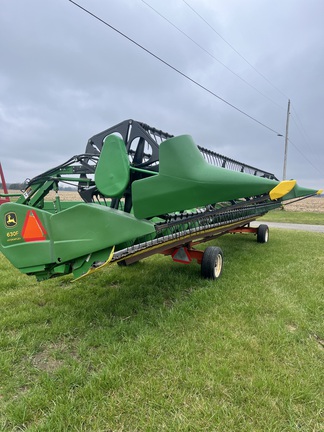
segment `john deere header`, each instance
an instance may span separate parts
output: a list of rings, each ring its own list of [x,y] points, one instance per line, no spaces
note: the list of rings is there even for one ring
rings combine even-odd
[[[201,263],[203,276],[216,278],[221,254],[214,258],[206,258],[193,246],[228,232],[255,232],[248,227],[251,221],[280,206],[284,200],[306,197],[320,192],[298,186],[295,180],[281,182],[272,174],[226,157],[196,145],[191,136],[185,135],[175,137],[143,123],[127,120],[100,133],[89,139],[84,153],[73,157],[63,164],[49,170],[27,182],[24,189],[16,202],[6,202],[0,206],[0,250],[20,272],[35,276],[40,280],[72,273],[78,278],[114,262],[129,264],[157,252],[175,257],[175,261],[187,263],[194,259]],[[80,202],[65,202],[60,200],[60,184],[74,184],[79,192]],[[47,196],[52,189],[57,193],[54,201],[48,201]],[[264,243],[268,238],[265,233],[257,237]]]

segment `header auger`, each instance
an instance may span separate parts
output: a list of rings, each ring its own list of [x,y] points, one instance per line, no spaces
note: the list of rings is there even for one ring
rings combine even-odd
[[[259,242],[268,242],[268,227],[262,224],[256,229],[250,227],[250,222],[272,210],[281,206],[283,200],[313,195],[318,191],[299,187],[294,180],[281,182],[272,174],[226,157],[196,145],[189,135],[174,136],[136,121],[127,120],[96,135],[89,139],[84,153],[73,157],[66,162],[26,182],[26,187],[16,202],[5,203],[0,206],[2,226],[0,233],[0,249],[13,265],[26,275],[34,275],[40,280],[72,273],[77,278],[84,276],[110,263],[127,265],[156,253],[171,255],[174,261],[188,263],[195,259],[201,266],[202,277],[217,279],[222,271],[223,255],[220,248],[208,247],[205,252],[195,249],[196,245],[226,233],[239,232],[254,232]],[[60,184],[75,184],[80,196],[80,202],[65,202],[60,200],[59,189]],[[52,189],[57,193],[54,202],[47,201],[46,197]]]

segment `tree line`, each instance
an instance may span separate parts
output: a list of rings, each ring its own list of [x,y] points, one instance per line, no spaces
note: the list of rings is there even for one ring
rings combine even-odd
[[[20,191],[25,189],[26,187],[25,183],[7,183],[7,189]],[[65,191],[74,191],[76,190],[75,187],[69,186],[63,186],[65,187],[60,187],[60,190]],[[3,185],[1,181],[0,184],[0,190],[3,190]]]

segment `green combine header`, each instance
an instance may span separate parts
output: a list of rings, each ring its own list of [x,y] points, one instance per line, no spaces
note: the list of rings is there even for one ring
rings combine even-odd
[[[256,234],[258,242],[264,243],[268,242],[268,228],[265,224],[255,228],[250,228],[250,222],[276,208],[280,208],[283,201],[311,196],[320,191],[299,187],[294,180],[280,182],[274,175],[251,166],[246,165],[196,145],[190,136],[184,135],[176,137],[142,123],[131,120],[127,120],[90,138],[84,153],[73,157],[66,162],[26,182],[26,186],[16,202],[4,202],[0,207],[1,224],[0,237],[0,251],[22,272],[41,280],[73,273],[75,278],[80,278],[106,265],[116,262],[120,265],[128,265],[156,253],[170,255],[174,261],[187,264],[194,260],[201,264],[202,277],[217,279],[222,272],[223,254],[219,247],[210,246],[203,252],[194,246],[226,233],[249,232]],[[61,201],[59,192],[61,184],[75,184],[81,200],[68,202]],[[50,201],[46,198],[50,191],[55,191],[55,201]],[[7,200],[8,194],[2,194]]]

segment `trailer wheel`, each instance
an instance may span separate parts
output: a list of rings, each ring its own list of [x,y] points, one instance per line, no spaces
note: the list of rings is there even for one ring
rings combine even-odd
[[[204,252],[201,264],[201,274],[203,278],[210,279],[217,279],[220,277],[223,267],[223,254],[222,249],[218,247],[211,246],[206,248]]]
[[[269,229],[267,225],[263,224],[260,224],[257,230],[257,242],[260,243],[267,243],[269,239]]]

